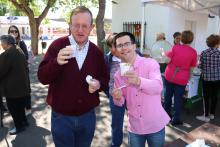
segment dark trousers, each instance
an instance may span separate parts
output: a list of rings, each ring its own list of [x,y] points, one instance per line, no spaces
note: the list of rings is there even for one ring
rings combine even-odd
[[[25,126],[24,125],[27,121],[27,119],[25,115],[25,111],[24,106],[25,97],[16,98],[12,98],[6,97],[7,106],[10,113],[13,119],[14,123],[15,126],[17,130],[21,129]]]
[[[125,105],[121,106],[118,106],[114,104],[112,96],[109,96],[110,106],[110,110],[112,115],[111,130],[112,128],[111,133],[112,137],[111,146],[112,147],[120,147],[123,141],[123,127],[124,117],[125,109]]]
[[[3,103],[3,98],[0,94],[0,109],[2,110],[4,106]]]
[[[27,95],[29,96],[26,96],[24,102],[26,110],[27,109],[31,109],[31,95]]]
[[[172,117],[172,121],[175,122],[176,122],[180,121],[180,117],[182,109],[183,97],[185,91],[185,87],[187,86],[178,85],[170,82],[165,79],[165,86],[166,90],[165,91],[165,96],[164,107],[165,111],[169,114],[170,117]],[[171,112],[172,98],[174,95],[174,113],[173,118]]]
[[[220,89],[220,81],[206,81],[202,80],[203,88],[203,94],[205,107],[204,108],[204,112],[205,116],[208,116],[209,114],[210,113],[214,115],[216,110],[217,101],[218,93]],[[211,107],[210,109],[210,105],[211,103]]]
[[[27,109],[31,109],[31,87],[30,78],[28,74],[28,79],[30,92],[29,95],[27,95],[24,102],[26,110]],[[29,74],[29,69],[28,72]]]

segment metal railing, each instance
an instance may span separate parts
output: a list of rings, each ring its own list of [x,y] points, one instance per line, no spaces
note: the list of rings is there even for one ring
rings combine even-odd
[[[137,47],[140,47],[141,39],[141,28],[142,30],[141,26],[141,22],[139,21],[135,22],[123,22],[123,31],[129,32],[133,34],[135,36]],[[144,44],[145,46],[145,41],[146,29],[146,25],[147,25],[145,21],[144,26],[144,36],[143,41],[144,39]]]

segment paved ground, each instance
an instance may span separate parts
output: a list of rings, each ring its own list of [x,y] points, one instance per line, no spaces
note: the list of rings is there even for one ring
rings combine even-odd
[[[51,136],[50,127],[50,113],[51,111],[49,106],[45,102],[45,98],[47,94],[47,86],[44,86],[38,82],[36,75],[38,65],[41,59],[41,56],[37,56],[34,63],[31,67],[30,73],[31,79],[32,97],[33,111],[32,115],[28,115],[28,121],[30,122],[30,126],[26,130],[26,131],[21,133],[16,136],[12,136],[8,135],[8,129],[13,126],[11,116],[7,113],[5,113],[4,120],[4,126],[6,127],[0,129],[0,147],[7,147],[7,141],[10,147],[54,147],[53,141]],[[109,108],[108,103],[108,99],[102,94],[100,94],[101,101],[101,105],[96,109],[97,119],[97,125],[94,139],[91,147],[108,147],[111,139],[110,134],[110,125],[111,117]],[[184,126],[174,127],[168,125],[166,128],[166,143],[170,142],[178,138],[186,133],[203,124],[204,123],[195,119],[195,115],[201,114],[202,110],[202,105],[200,101],[189,111],[184,110],[183,114]],[[220,125],[220,106],[217,112],[216,119],[210,122],[214,124]],[[126,124],[124,130],[124,141],[122,147],[127,147],[127,126]],[[125,125],[127,121],[127,120],[127,116],[125,119]]]

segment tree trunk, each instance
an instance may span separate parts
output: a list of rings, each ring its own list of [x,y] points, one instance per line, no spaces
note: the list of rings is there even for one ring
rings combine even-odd
[[[106,0],[99,0],[99,9],[96,19],[96,24],[97,40],[97,44],[102,51],[103,51],[104,47],[104,45],[102,41],[105,39],[104,23],[105,8]]]
[[[29,17],[29,21],[31,32],[31,47],[34,55],[38,55],[38,40],[39,28],[39,24],[38,19],[33,18]]]

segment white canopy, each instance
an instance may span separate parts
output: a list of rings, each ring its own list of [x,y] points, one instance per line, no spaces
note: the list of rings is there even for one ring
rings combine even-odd
[[[144,27],[144,25],[145,19],[144,21],[145,15],[145,5],[148,4],[158,4],[167,6],[174,7],[182,9],[186,11],[193,12],[199,12],[208,13],[214,15],[218,15],[220,18],[220,0],[141,0],[142,5],[143,3],[142,16],[142,28]],[[143,41],[144,35],[143,28],[142,30],[141,28],[142,33],[141,31],[141,51],[143,51]]]
[[[175,7],[180,8],[184,10],[192,12],[199,11],[203,11],[208,10],[206,11],[215,15],[220,15],[220,0],[142,0],[140,1],[144,4],[149,3],[155,3],[163,5]]]

